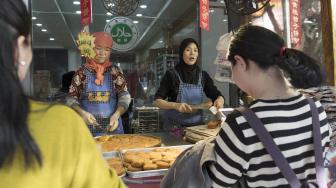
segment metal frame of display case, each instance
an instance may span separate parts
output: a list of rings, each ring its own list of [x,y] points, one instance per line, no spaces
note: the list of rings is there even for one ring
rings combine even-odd
[[[157,132],[159,129],[159,108],[155,107],[137,107],[135,110],[136,115],[137,113],[137,118],[132,124],[132,132],[135,133],[148,133]]]

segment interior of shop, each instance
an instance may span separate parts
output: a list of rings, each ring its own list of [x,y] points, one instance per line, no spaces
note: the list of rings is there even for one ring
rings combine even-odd
[[[121,140],[123,135],[111,136],[103,134],[95,138],[103,155],[108,162],[111,157],[126,157],[126,152],[138,154],[132,158],[142,157],[149,151],[148,147],[164,146],[163,150],[155,150],[155,152],[164,152],[162,159],[167,152],[175,157],[173,161],[169,161],[169,165],[158,169],[145,169],[142,164],[140,168],[124,166],[120,176],[131,187],[154,187],[158,187],[164,175],[180,153],[199,141],[216,137],[221,129],[221,123],[236,107],[250,104],[254,99],[246,94],[235,85],[231,78],[232,71],[231,64],[226,56],[227,48],[238,27],[247,24],[262,26],[274,32],[283,38],[287,48],[296,48],[315,58],[330,71],[326,65],[325,50],[325,40],[326,36],[322,26],[321,5],[319,0],[301,1],[298,20],[293,20],[293,7],[287,0],[260,0],[252,1],[218,0],[209,0],[208,21],[209,29],[200,28],[201,13],[200,0],[137,0],[131,1],[105,0],[92,0],[92,23],[84,27],[81,21],[81,3],[86,0],[31,0],[32,30],[33,60],[28,74],[23,82],[23,86],[27,94],[35,99],[52,103],[63,102],[58,100],[60,91],[68,93],[73,73],[87,61],[79,49],[79,34],[83,31],[91,33],[103,31],[110,34],[113,39],[113,45],[109,60],[122,70],[131,98],[129,107],[122,117],[124,133],[128,138]],[[208,73],[218,91],[222,94],[225,100],[222,108],[213,111],[209,106],[196,105],[195,109],[202,111],[202,124],[194,127],[173,127],[168,130],[164,128],[165,110],[158,108],[154,103],[154,97],[160,86],[161,81],[166,72],[173,68],[180,62],[179,51],[180,43],[187,38],[193,38],[199,44],[198,60],[200,68]],[[309,96],[315,96],[322,98],[325,93],[328,98],[321,102],[326,109],[327,115],[333,131],[336,130],[335,106],[328,103],[336,102],[331,93],[335,95],[335,90],[330,83],[334,78],[328,73],[328,80],[323,87],[299,91]],[[132,142],[130,137],[136,137],[135,143],[129,143],[132,147],[130,151],[122,151],[125,142]],[[118,24],[125,24],[122,29],[113,27]],[[293,28],[297,28],[296,21],[300,26],[300,30],[293,32]],[[336,156],[330,153],[329,159]],[[297,39],[292,40],[297,33]],[[153,170],[151,175],[147,170]],[[241,2],[251,3],[242,5]],[[151,158],[151,165],[155,159]]]

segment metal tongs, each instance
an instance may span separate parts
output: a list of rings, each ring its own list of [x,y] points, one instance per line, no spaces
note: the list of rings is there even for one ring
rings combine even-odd
[[[215,115],[217,119],[222,120],[220,121],[225,121],[226,117],[225,114],[214,106],[211,106],[209,109],[213,115]]]

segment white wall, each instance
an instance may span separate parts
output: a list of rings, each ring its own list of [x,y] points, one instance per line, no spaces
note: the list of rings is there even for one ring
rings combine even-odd
[[[220,36],[228,32],[228,26],[227,17],[228,16],[224,15],[224,10],[221,8],[214,8],[215,11],[210,13],[210,27],[209,31],[202,30],[201,33],[201,44],[202,60],[201,58],[202,65],[202,69],[206,71],[210,76],[213,80],[215,74],[216,68],[216,64],[215,66],[214,61],[217,55],[216,45]],[[214,82],[218,89],[221,91],[225,98],[225,104],[229,104],[229,84],[225,83],[222,83],[214,80]]]

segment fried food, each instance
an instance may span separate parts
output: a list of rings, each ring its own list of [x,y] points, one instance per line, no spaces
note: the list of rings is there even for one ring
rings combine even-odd
[[[157,165],[159,169],[163,169],[168,168],[170,167],[169,163],[162,161],[157,161],[156,164]]]
[[[154,170],[158,168],[157,164],[153,164],[155,163],[147,162],[149,163],[144,163],[143,168],[145,170]]]
[[[207,123],[207,128],[210,129],[214,129],[218,127],[219,125],[220,127],[221,121],[222,120],[212,120]]]
[[[149,147],[153,147],[161,144],[161,139],[150,136],[142,135],[105,135],[100,137],[95,138],[96,142],[102,144],[102,150],[103,152],[120,150],[127,149],[140,148]]]

